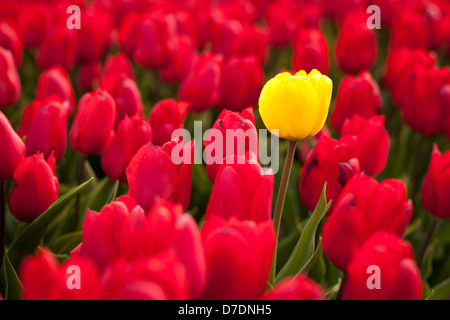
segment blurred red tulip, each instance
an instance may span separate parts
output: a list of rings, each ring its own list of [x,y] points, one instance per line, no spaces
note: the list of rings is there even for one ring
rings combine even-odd
[[[14,24],[7,22],[9,21],[4,21],[0,20],[0,47],[10,50],[13,55],[15,64],[18,68],[20,66],[22,59],[23,48],[23,44],[21,35],[18,31],[13,25]]]
[[[16,67],[12,53],[8,50],[3,48],[0,45],[0,109],[6,108],[11,106],[15,104],[18,100],[21,93],[21,84],[17,68]]]
[[[188,102],[191,111],[204,111],[216,105],[219,97],[219,89],[220,83],[222,58],[210,53],[206,53],[201,55],[198,60],[182,82],[179,91],[179,99]]]
[[[233,218],[228,221],[215,215],[204,224],[201,233],[209,274],[207,285],[200,299],[226,299],[247,300],[260,298],[263,294],[267,284],[267,280],[273,256],[275,237],[273,226],[271,221],[262,222],[257,224],[253,221],[239,221]]]
[[[59,266],[57,259],[48,249],[40,248],[35,257],[29,257],[25,259],[21,266],[20,273],[20,279],[23,285],[23,299],[28,300],[89,300],[100,299],[100,277],[96,268],[92,261],[88,259],[77,257],[73,257],[67,260],[63,265]],[[76,274],[73,272],[79,272],[79,279],[77,279],[79,288],[73,289],[69,288],[68,282],[72,280],[68,278]],[[77,268],[71,271],[71,266]]]
[[[92,155],[101,154],[105,149],[114,135],[114,127],[116,116],[116,108],[114,100],[106,90],[98,89],[90,93],[87,93],[80,99],[74,121],[70,131],[69,141],[73,149],[86,155]]]
[[[152,130],[149,123],[145,121],[143,116],[135,115],[129,119],[125,114],[125,118],[118,124],[116,133],[106,148],[101,160],[103,170],[112,180],[118,180],[123,183],[127,183],[125,171],[131,160],[140,148],[145,144],[151,142],[152,138]]]
[[[68,120],[70,109],[68,102],[62,100],[59,96],[53,95],[41,100],[34,100],[31,105],[26,108],[24,112],[21,124],[18,131],[19,136],[25,139],[26,151],[26,157],[40,152],[46,159],[53,151],[57,162],[59,162],[65,154],[67,145],[67,138]]]
[[[448,195],[450,192],[450,151],[446,151],[445,153],[441,154],[437,145],[435,143],[434,145],[428,170],[423,183],[421,191],[421,200],[424,207],[429,213],[437,218],[444,219],[450,218],[450,201]]]
[[[73,88],[67,73],[63,68],[59,66],[55,66],[48,69],[43,72],[39,77],[37,86],[36,91],[36,98],[39,100],[43,100],[48,97],[52,95],[56,95],[60,97],[63,101],[67,101],[69,105],[71,114],[75,108],[75,96]]]
[[[383,125],[385,121],[384,116],[374,116],[368,119],[365,119],[357,114],[349,118],[344,121],[341,132],[341,136],[356,136],[357,140],[356,146],[357,152],[357,156],[360,166],[361,172],[362,172],[369,176],[374,176],[381,172],[385,167],[388,155],[390,140],[389,134]]]
[[[328,46],[325,37],[319,29],[313,28],[307,29],[300,30],[294,42],[293,53],[293,66],[295,70],[304,70],[308,73],[314,69],[316,69],[323,74],[328,74],[329,57],[328,56]]]
[[[421,300],[423,288],[420,272],[414,260],[414,254],[410,243],[404,241],[398,236],[381,231],[375,234],[371,237],[359,248],[355,252],[348,266],[347,273],[347,279],[345,283],[342,298],[348,300]],[[371,286],[377,285],[379,280],[379,288]],[[379,276],[378,280],[375,277]]]
[[[152,140],[155,145],[161,146],[173,139],[172,138],[172,134],[174,130],[183,128],[183,124],[189,105],[183,101],[178,102],[172,98],[159,101],[154,105],[150,113],[148,120],[151,126],[153,134],[153,138]]]
[[[144,111],[144,108],[140,92],[137,84],[134,80],[124,73],[121,73],[101,78],[100,87],[108,92],[114,99],[116,107],[116,115],[115,128],[126,116],[131,117],[135,115],[143,115]]]
[[[176,39],[176,24],[174,16],[156,11],[144,15],[137,28],[137,34],[129,34],[129,36],[136,37],[136,46],[133,55],[134,59],[145,68],[162,68],[168,66],[173,59],[177,44]]]
[[[113,30],[113,23],[111,14],[102,9],[100,5],[94,3],[83,8],[80,12],[80,19],[82,26],[80,29],[76,30],[77,34],[77,40],[76,61],[82,64],[86,63],[90,63],[101,60],[111,41],[111,34]]]
[[[330,118],[330,121],[334,129],[339,133],[341,130],[342,125],[347,118],[351,118],[355,113],[367,119],[380,113],[381,107],[381,95],[379,86],[374,80],[368,71],[364,71],[355,76],[349,75],[343,78],[339,87],[336,100],[335,105]]]
[[[12,179],[15,170],[18,164],[24,157],[26,148],[24,143],[16,133],[12,127],[7,117],[0,111],[0,143],[1,147],[0,168],[0,181]]]
[[[375,30],[368,28],[367,23],[368,16],[365,10],[355,10],[347,15],[341,24],[339,33],[336,44],[336,55],[339,66],[344,73],[352,74],[356,74],[364,70],[370,69],[373,65],[377,56],[377,42]]]
[[[347,183],[323,228],[322,241],[324,252],[329,260],[338,268],[345,272],[355,250],[359,247],[373,234],[381,230],[395,234],[401,238],[412,216],[412,200],[407,200],[406,187],[400,180],[388,179],[378,183],[373,179],[361,174],[354,177]]]
[[[49,208],[52,203],[56,201],[58,197],[59,185],[58,179],[55,175],[55,165],[53,152],[46,161],[42,154],[38,154],[23,158],[18,164],[14,172],[13,177],[15,181],[14,185],[9,197],[9,207],[11,212],[18,220],[30,223],[38,217]]]
[[[56,27],[50,28],[47,35],[40,44],[38,49],[37,64],[41,69],[46,69],[57,65],[61,66],[68,71],[71,70],[75,62],[77,47],[77,38],[75,33],[65,27],[61,28],[62,27]]]
[[[80,64],[78,73],[77,78],[77,83],[80,88],[84,91],[92,91],[99,87],[102,72],[101,69],[101,63],[97,61],[89,63]]]
[[[325,300],[325,292],[323,288],[305,275],[301,274],[294,277],[288,277],[283,279],[272,288],[264,297],[265,300]]]
[[[178,35],[176,39],[177,43],[177,48],[174,53],[173,59],[168,66],[164,67],[161,71],[161,80],[167,83],[181,83],[186,75],[187,75],[195,63],[198,58],[198,53],[197,55],[195,44],[193,39],[186,35]]]
[[[234,56],[224,60],[222,67],[219,90],[219,96],[217,106],[220,109],[228,109],[234,111],[241,111],[249,106],[255,105],[258,100],[262,86],[263,78],[263,71],[256,56]]]

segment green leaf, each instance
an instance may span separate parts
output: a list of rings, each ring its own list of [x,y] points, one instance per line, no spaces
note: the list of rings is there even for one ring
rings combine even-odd
[[[322,243],[321,238],[319,244],[310,258],[302,268],[297,274],[308,274],[315,264],[322,251]]]
[[[48,209],[25,228],[13,242],[8,249],[10,260],[13,266],[17,268],[24,256],[29,254],[33,254],[36,248],[39,244],[49,225],[54,218],[58,215],[68,202],[80,193],[92,182],[93,178],[90,179],[90,180],[73,189],[61,197],[55,202]]]
[[[22,284],[18,276],[16,271],[12,265],[7,253],[5,252],[2,265],[1,272],[1,277],[4,289],[4,298],[7,300],[19,300],[22,294],[23,288]]]
[[[109,203],[115,199],[119,185],[119,181],[112,181],[109,177],[105,177],[98,185],[93,191],[89,199],[87,204],[87,208],[96,211],[100,211],[103,207],[105,205]]]
[[[82,239],[82,231],[74,231],[76,232],[69,233],[62,236],[55,240],[53,244],[49,245],[50,249],[56,254],[68,254],[77,246],[81,243]]]
[[[331,201],[327,203],[326,198],[326,183],[325,183],[318,203],[314,211],[303,229],[299,239],[290,257],[277,276],[275,281],[277,281],[284,277],[296,274],[305,266],[313,255],[315,250],[316,232],[319,225],[331,205]]]
[[[429,298],[432,300],[442,300],[449,299],[450,297],[450,278],[449,278],[434,286],[432,289],[433,295]]]

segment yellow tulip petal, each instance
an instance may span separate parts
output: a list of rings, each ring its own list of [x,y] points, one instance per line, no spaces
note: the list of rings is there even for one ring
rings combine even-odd
[[[317,70],[314,70],[318,72],[313,73],[314,69],[309,75],[310,81],[312,85],[316,91],[318,96],[320,100],[320,107],[319,114],[314,125],[312,130],[310,136],[316,135],[322,128],[325,123],[329,110],[330,103],[331,99],[332,89],[332,80],[325,75],[321,75]]]
[[[272,132],[275,128],[279,130],[279,136],[286,139],[293,140],[303,139],[309,136],[316,122],[320,109],[320,100],[315,89],[307,77],[301,76],[287,76],[283,74],[273,78],[266,83],[261,93],[259,101],[259,108],[261,117],[268,130]]]

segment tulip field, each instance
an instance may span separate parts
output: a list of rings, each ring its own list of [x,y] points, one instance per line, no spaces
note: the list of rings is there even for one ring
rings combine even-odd
[[[446,0],[65,0],[1,0],[0,5],[0,300],[186,300],[173,314],[213,315],[214,309],[189,307],[189,300],[255,300],[247,305],[223,306],[222,314],[274,314],[269,300],[450,300],[450,1]]]

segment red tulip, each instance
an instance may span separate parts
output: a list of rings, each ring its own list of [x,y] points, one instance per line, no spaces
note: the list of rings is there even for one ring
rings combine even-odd
[[[371,237],[359,248],[355,252],[348,266],[347,273],[347,279],[345,283],[342,298],[349,300],[419,300],[422,296],[423,287],[420,272],[414,260],[414,254],[411,245],[395,235],[380,231]],[[372,287],[378,285],[379,287]]]
[[[394,47],[420,48],[427,49],[430,44],[430,39],[425,21],[423,12],[416,12],[408,8],[400,8],[396,10],[395,18],[392,22],[391,35],[391,45]]]
[[[110,43],[111,34],[113,29],[113,23],[111,14],[102,9],[100,5],[93,4],[84,7],[80,13],[81,28],[77,32],[77,41],[76,60],[80,63],[90,63],[101,60]]]
[[[155,12],[144,14],[137,28],[137,34],[128,34],[132,37],[136,37],[136,46],[133,55],[134,59],[145,68],[162,68],[170,64],[173,59],[174,54],[176,50],[176,25],[174,17],[169,14],[164,14],[155,10]]]
[[[252,107],[248,107],[241,112],[234,112],[227,110],[222,110],[212,127],[204,141],[206,157],[206,171],[210,180],[214,182],[217,172],[222,164],[225,163],[225,159],[234,155],[244,156],[247,163],[253,156],[257,162],[259,153],[258,144],[258,137],[255,125],[255,120]]]
[[[369,176],[374,176],[381,172],[384,168],[386,163],[389,149],[390,138],[388,133],[384,126],[385,121],[384,116],[374,116],[368,119],[365,119],[357,114],[349,119],[348,118],[344,121],[341,132],[341,136],[356,136],[357,140],[356,146],[357,152],[357,156],[360,166],[361,172],[362,172]]]
[[[13,55],[15,64],[18,68],[20,66],[22,59],[23,45],[21,36],[18,31],[14,28],[13,24],[6,21],[0,21],[0,47],[10,50]]]
[[[326,255],[331,262],[342,271],[346,270],[354,251],[365,242],[373,234],[381,230],[402,236],[412,216],[412,202],[406,199],[406,187],[400,180],[388,179],[378,183],[373,179],[362,174],[354,177],[347,183],[338,200],[335,207],[323,228],[323,248]]]
[[[315,68],[323,74],[327,74],[329,62],[328,53],[328,46],[325,38],[320,29],[312,28],[310,29],[304,29],[299,32],[294,42],[293,65],[295,70],[304,70],[308,73]]]
[[[14,185],[9,197],[9,207],[11,212],[18,220],[30,223],[48,209],[52,203],[56,201],[58,197],[59,185],[58,179],[54,174],[55,165],[53,152],[46,161],[41,153],[26,157],[19,162],[14,172],[13,177],[15,181]]]
[[[347,15],[341,24],[336,46],[336,55],[338,64],[344,73],[356,74],[364,70],[370,69],[374,63],[377,55],[377,43],[375,30],[367,28],[367,22],[368,16],[364,10],[356,10]]]
[[[119,260],[110,267],[102,278],[102,289],[101,298],[105,300],[185,300],[189,299],[189,283],[185,268],[176,255],[172,251],[167,251],[155,256],[141,258],[133,261]]]
[[[61,160],[65,153],[67,145],[67,136],[68,120],[70,109],[68,102],[63,102],[59,96],[54,95],[48,97],[43,100],[34,100],[31,105],[26,108],[24,112],[22,121],[18,131],[19,136],[25,138],[26,154],[28,156],[41,152],[46,159],[53,151],[57,162]]]
[[[13,56],[9,50],[5,49],[0,46],[0,109],[9,107],[15,104],[18,100],[21,93],[21,84],[18,72],[15,65]]]
[[[39,78],[36,90],[36,98],[39,100],[43,100],[48,97],[54,94],[60,97],[63,101],[67,101],[69,105],[71,114],[75,108],[75,96],[73,88],[67,73],[63,68],[59,66],[55,66],[48,69],[43,72]]]
[[[23,285],[23,299],[28,300],[89,300],[100,299],[100,278],[97,269],[91,260],[78,257],[73,257],[60,266],[55,256],[47,249],[40,249],[35,257],[29,257],[22,263],[20,273],[20,279]],[[68,283],[73,283],[71,277],[76,277],[80,277],[73,281],[80,287],[69,288]]]
[[[405,81],[405,87],[408,86],[408,94],[402,97],[400,104],[403,118],[408,125],[415,131],[422,133],[427,136],[433,136],[444,132],[448,132],[448,126],[450,115],[448,111],[448,107],[450,100],[450,67],[434,68],[426,68],[416,67]]]
[[[177,140],[173,140],[160,147],[151,144],[147,144],[142,147],[132,159],[126,171],[127,178],[129,186],[129,195],[134,198],[139,205],[147,212],[157,197],[181,203],[186,210],[189,204],[191,191],[192,170],[194,151],[194,140],[183,145],[183,141]]]
[[[144,259],[153,257],[156,264],[158,259],[167,253],[176,254],[171,259],[182,267],[189,284],[190,297],[195,298],[200,294],[204,287],[206,279],[206,265],[198,227],[192,216],[185,214],[181,205],[171,203],[163,199],[156,200],[146,216],[141,207],[137,205],[131,197],[123,196],[97,212],[88,210],[83,227],[83,240],[80,250],[80,255],[92,259],[97,265],[99,269],[107,273],[110,266],[114,269],[117,264],[123,264],[123,259],[133,264],[138,263]],[[131,284],[133,276],[128,280]]]
[[[101,70],[101,66],[100,62],[96,61],[90,63],[80,64],[79,71],[77,77],[77,83],[80,88],[84,91],[91,91],[99,87],[99,83],[101,78],[102,71]]]
[[[274,46],[279,47],[285,46],[293,41],[299,29],[299,24],[303,21],[297,17],[297,4],[293,1],[276,0],[268,4],[265,10],[265,18],[267,22],[270,36],[270,41]]]
[[[77,46],[77,40],[76,33],[64,27],[52,26],[47,35],[40,44],[38,49],[37,64],[41,69],[46,69],[57,65],[61,66],[68,71],[72,68],[75,62]]]
[[[209,272],[209,276],[206,289],[200,299],[219,299],[223,300],[230,299],[256,299],[262,296],[266,287],[270,267],[273,255],[275,236],[271,221],[256,223],[252,221],[240,221],[233,219],[228,221],[216,215],[204,223],[201,234]]]
[[[149,123],[145,121],[143,117],[136,115],[130,118],[126,116],[119,124],[116,132],[105,150],[101,160],[103,170],[111,179],[120,181],[123,183],[127,183],[125,171],[133,157],[142,146],[151,141],[152,137],[152,130]]]
[[[194,41],[192,38],[186,35],[178,35],[176,39],[177,43],[177,48],[174,53],[173,59],[168,66],[164,67],[161,71],[161,80],[167,83],[181,83],[193,66],[198,58]]]
[[[77,151],[87,155],[101,154],[103,152],[114,135],[114,127],[116,116],[116,108],[114,100],[108,92],[101,89],[97,89],[91,93],[87,93],[80,99],[74,121],[71,128],[69,139],[71,146]]]
[[[263,77],[263,72],[256,56],[234,56],[227,59],[223,62],[219,90],[219,98],[216,106],[220,109],[228,109],[234,111],[241,111],[249,106],[255,105],[258,100],[262,85]]]
[[[273,174],[269,173],[263,173],[261,166],[253,159],[256,162],[250,163],[245,161],[244,157],[233,155],[226,160],[234,162],[231,164],[224,163],[219,169],[216,176],[207,209],[205,215],[205,220],[217,215],[226,219],[234,217],[240,220],[252,220],[257,222],[271,220],[272,199],[274,180]],[[233,202],[228,200],[233,198]]]
[[[123,120],[125,116],[131,117],[135,115],[143,115],[144,111],[144,108],[139,89],[137,83],[125,73],[121,73],[101,78],[100,87],[108,92],[114,99],[116,107],[116,119],[115,126],[117,126],[121,120]]]
[[[26,148],[24,143],[16,133],[12,127],[7,117],[0,111],[0,143],[1,147],[0,168],[0,181],[12,179],[15,170],[18,164],[24,157]]]
[[[344,137],[339,140],[335,140],[327,136],[322,136],[307,157],[301,173],[301,177],[299,186],[300,196],[303,203],[310,211],[314,210],[318,202],[325,182],[327,182],[326,193],[326,197],[327,201],[333,200],[331,206],[327,214],[329,215],[335,205],[338,198],[349,179],[360,172],[359,162],[357,158],[356,137],[348,136]]]
[[[339,133],[346,118],[351,118],[355,113],[367,119],[379,113],[381,109],[381,94],[378,84],[373,79],[371,75],[368,71],[364,71],[356,76],[348,76],[344,77],[339,87],[336,100],[335,106],[330,118],[331,123],[334,129]]]
[[[382,82],[388,87],[391,92],[392,98],[396,105],[400,105],[406,95],[407,96],[411,91],[408,83],[408,79],[416,67],[433,68],[436,64],[436,54],[425,50],[421,49],[396,48],[391,50],[388,56],[385,74]]]
[[[153,143],[156,145],[161,146],[172,139],[172,134],[174,130],[183,128],[183,124],[189,105],[185,102],[182,101],[178,102],[171,98],[159,101],[154,105],[150,113],[148,120],[151,126],[153,134]]]
[[[273,289],[268,292],[264,297],[265,300],[325,300],[325,292],[323,288],[303,274],[301,274],[295,277],[288,277],[283,279],[275,285]]]
[[[221,66],[222,60],[219,56],[215,56],[209,53],[204,53],[198,60],[182,82],[179,91],[179,99],[188,102],[192,111],[204,111],[216,105],[219,97],[219,89],[221,73]]]
[[[118,54],[114,55],[109,55],[106,59],[104,69],[102,73],[102,77],[107,77],[119,74],[124,74],[133,79],[135,78],[133,68],[129,59],[123,52],[119,52]]]
[[[435,143],[431,156],[430,164],[423,183],[421,191],[421,200],[424,207],[431,215],[441,219],[446,219],[450,218],[450,201],[448,197],[450,190],[450,150],[442,154]]]

